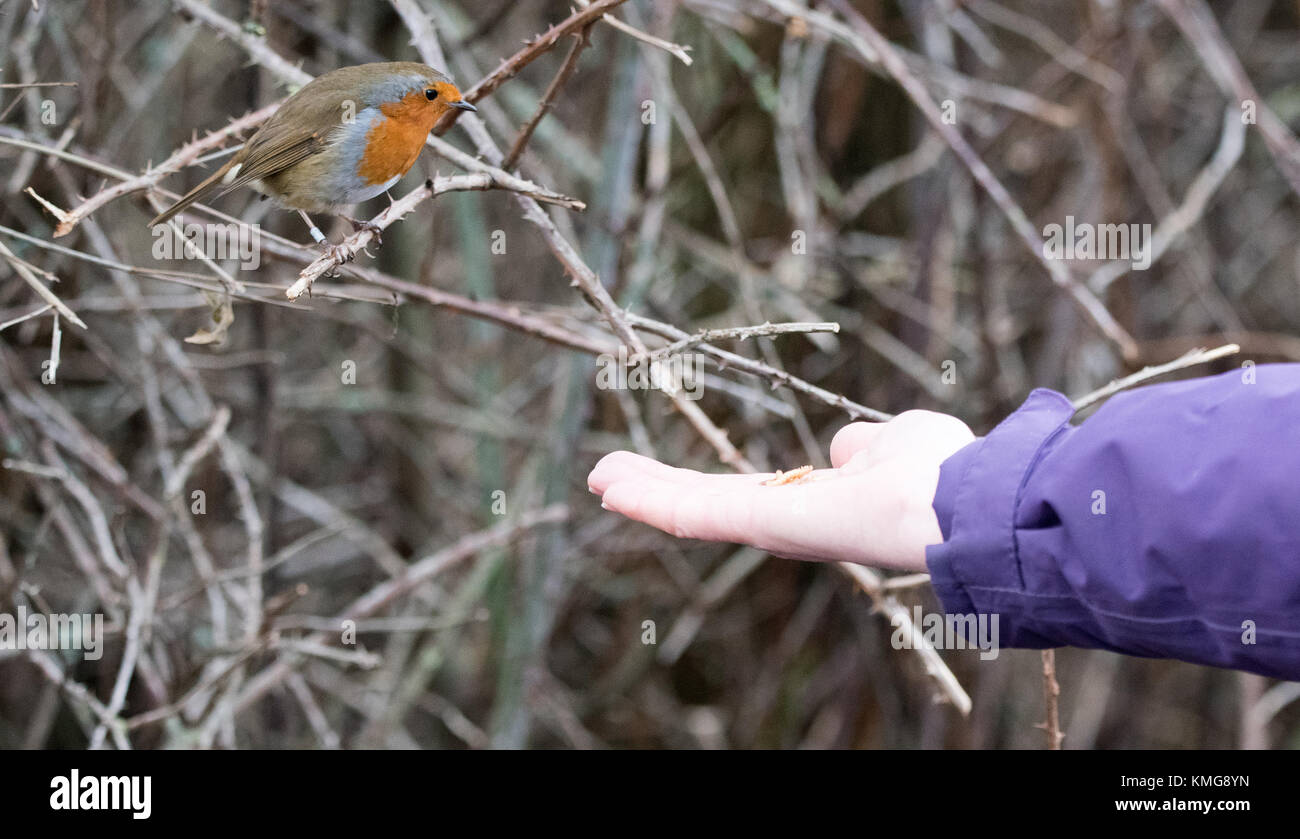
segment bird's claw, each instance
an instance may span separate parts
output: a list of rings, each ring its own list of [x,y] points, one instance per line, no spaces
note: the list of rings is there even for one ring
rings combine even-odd
[[[383,228],[370,221],[364,221],[347,217],[343,217],[350,223],[355,233],[364,230],[369,231],[372,235],[378,248],[382,248],[382,236]]]
[[[334,277],[339,275],[338,269],[344,264],[351,261],[355,258],[355,254],[351,252],[343,245],[335,244],[326,242],[321,245],[325,255],[334,263],[334,267],[326,275]]]

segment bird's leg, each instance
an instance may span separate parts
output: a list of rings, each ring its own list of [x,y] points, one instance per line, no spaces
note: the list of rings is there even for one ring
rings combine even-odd
[[[347,216],[342,216],[353,228],[355,233],[364,230],[371,232],[375,240],[377,248],[382,246],[382,235],[383,229],[375,223],[368,221],[355,219]]]
[[[316,243],[322,245],[326,254],[340,264],[349,261],[353,258],[342,246],[330,243],[320,229],[303,210],[297,210],[300,216],[308,226],[310,234]]]
[[[307,225],[311,236],[319,244],[324,244],[327,240],[323,233],[303,210],[296,211]]]

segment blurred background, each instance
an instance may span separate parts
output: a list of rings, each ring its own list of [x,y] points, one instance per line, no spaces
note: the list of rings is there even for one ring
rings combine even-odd
[[[503,0],[0,1],[0,440],[0,608],[105,614],[105,654],[0,651],[0,747],[392,748],[587,747],[1043,748],[1044,692],[1038,651],[941,653],[972,705],[964,715],[911,651],[891,649],[886,608],[939,607],[926,584],[868,591],[832,566],[778,560],[746,547],[680,542],[602,511],[584,479],[602,453],[626,447],[705,471],[823,465],[832,434],[862,411],[945,410],[984,433],[1040,385],[1079,396],[1146,365],[1235,341],[1241,353],[1177,375],[1202,375],[1242,364],[1300,360],[1295,126],[1300,118],[1300,3],[1095,0],[802,3],[798,0],[630,0],[580,19],[589,3]],[[351,63],[435,58],[463,90],[498,79],[477,101],[482,121],[460,120],[441,140],[498,164],[551,87],[554,99],[512,172],[587,205],[584,211],[530,203],[505,190],[440,194],[385,231],[382,245],[293,305],[282,293],[315,255],[301,221],[240,190],[210,203],[231,218],[261,225],[260,262],[160,258],[146,220],[221,163],[246,129],[179,160],[177,149],[291,93],[286,67],[315,75]],[[1056,657],[1065,749],[1300,746],[1296,686],[1194,665],[1067,648]],[[620,343],[571,278],[596,278],[652,348],[703,330],[778,322],[838,322],[840,332],[709,340],[698,416],[656,391],[599,388],[597,356]],[[1026,237],[1070,217],[1097,224],[1151,224],[1156,241],[1150,269],[1086,258],[1048,264]],[[427,149],[394,196],[467,166]],[[963,162],[925,114],[926,102],[970,150]],[[971,175],[972,159],[1007,193],[1000,204]],[[908,83],[871,46],[879,32]],[[382,196],[352,214],[369,219],[388,204]]]

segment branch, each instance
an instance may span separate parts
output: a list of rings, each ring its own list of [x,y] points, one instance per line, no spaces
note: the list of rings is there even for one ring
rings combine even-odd
[[[645,32],[633,26],[610,14],[606,14],[601,17],[604,22],[628,35],[649,45],[671,54],[687,66],[693,65],[693,60],[689,53],[690,47],[677,44],[667,41]],[[590,0],[574,0],[578,5],[584,8],[590,5]]]
[[[86,217],[112,201],[135,192],[155,187],[160,180],[192,164],[202,153],[221,145],[228,139],[255,127],[271,116],[281,103],[275,103],[233,121],[224,128],[211,132],[201,139],[193,141],[179,148],[162,163],[137,176],[122,181],[99,192],[75,208],[62,214],[53,236],[57,238],[67,235]]]
[[[653,351],[648,355],[649,360],[658,360],[678,354],[686,350],[708,342],[733,339],[744,341],[752,337],[766,337],[794,333],[838,333],[840,329],[839,323],[829,322],[812,323],[792,322],[774,324],[768,322],[760,325],[709,329],[701,330],[693,335]],[[634,357],[629,359],[629,364],[636,364],[642,359]]]
[[[581,200],[550,190],[524,178],[506,171],[501,167],[470,155],[437,136],[430,136],[426,143],[441,157],[469,171],[487,174],[493,180],[493,187],[518,193],[539,202],[553,205],[576,211],[585,211],[587,204]],[[494,156],[500,160],[500,153],[493,144]]]
[[[514,168],[539,123],[549,110],[560,90],[575,70],[581,53],[589,44],[590,24],[574,34],[575,41],[558,72],[551,82],[538,104],[533,116],[521,131],[501,165],[501,169],[510,170]]]
[[[258,63],[286,82],[300,87],[311,81],[312,76],[283,58],[270,47],[265,38],[251,33],[232,20],[222,15],[200,0],[173,0],[173,5],[212,28],[241,47]]]
[[[18,89],[48,87],[78,87],[78,82],[31,82],[29,83],[0,83],[0,89]]]
[[[627,0],[598,0],[590,5],[574,12],[562,22],[552,25],[546,32],[527,41],[525,47],[503,61],[493,72],[462,94],[467,101],[475,103],[490,95],[505,82],[512,78],[530,63],[551,50],[564,35],[583,28],[617,6],[621,5]],[[446,114],[434,128],[434,133],[439,136],[445,134],[456,122],[463,112],[454,108]]]
[[[773,388],[783,385],[848,413],[851,418],[880,422],[891,420],[892,415],[861,405],[841,395],[826,390],[764,363],[706,344],[700,346],[701,351],[717,359],[722,367],[731,367],[768,380]],[[688,339],[692,336],[674,326],[637,315],[628,313],[627,318],[636,327],[676,341]]]
[[[1114,381],[1103,387],[1072,401],[1072,405],[1076,413],[1093,404],[1105,399],[1118,392],[1167,373],[1204,363],[1238,353],[1241,348],[1236,344],[1228,344],[1212,350],[1195,349],[1166,364],[1146,367],[1134,374]]]
[[[26,262],[17,257],[4,243],[0,241],[0,256],[11,265],[13,269],[40,297],[60,314],[76,325],[83,329],[87,328],[85,323],[52,291],[38,278]]]
[[[890,621],[891,625],[900,628],[908,635],[911,647],[917,654],[942,697],[953,704],[962,716],[968,716],[972,707],[971,699],[955,676],[913,620],[907,608],[885,589],[881,576],[875,571],[864,566],[848,562],[838,562],[839,568],[858,584],[861,589],[872,599],[874,607]]]
[[[310,291],[312,283],[323,274],[337,268],[343,263],[351,260],[384,230],[425,201],[437,195],[455,191],[485,190],[492,187],[491,178],[484,174],[470,174],[446,177],[439,176],[426,182],[387,207],[362,228],[347,238],[339,245],[331,247],[322,255],[301,271],[296,281],[286,290],[285,295],[291,301]]]
[[[1060,686],[1056,678],[1055,663],[1055,650],[1051,649],[1041,650],[1041,655],[1046,712],[1046,720],[1041,726],[1045,731],[1048,741],[1047,749],[1052,750],[1059,750],[1065,736],[1060,730],[1059,707]]]

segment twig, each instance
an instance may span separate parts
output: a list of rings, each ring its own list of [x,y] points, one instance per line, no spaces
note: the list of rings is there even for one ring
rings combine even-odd
[[[506,59],[490,74],[463,93],[464,98],[471,103],[476,103],[489,95],[533,61],[553,48],[564,35],[586,27],[590,23],[627,0],[597,0],[589,6],[575,11],[563,21],[553,25],[545,32],[527,41],[525,47]],[[457,109],[451,109],[434,128],[434,133],[440,137],[452,127],[463,112]]]
[[[54,307],[50,304],[46,304],[28,313],[4,322],[0,323],[0,331],[17,324],[33,318],[37,317]]]
[[[533,116],[520,131],[501,165],[502,170],[510,170],[514,168],[539,123],[549,110],[560,90],[568,80],[576,68],[582,51],[589,45],[590,24],[573,34],[575,41],[558,72],[552,80],[540,101]]]
[[[1045,730],[1049,750],[1060,750],[1064,735],[1060,728],[1059,711],[1059,704],[1060,686],[1056,679],[1055,666],[1055,649],[1043,649],[1041,655],[1046,714],[1046,721],[1039,726]]]
[[[301,674],[293,673],[287,677],[286,684],[303,710],[306,717],[322,748],[332,750],[340,748],[341,742],[340,737],[330,726],[327,718],[312,694]]]
[[[45,145],[19,137],[7,136],[0,133],[0,144],[14,146],[72,162],[103,175],[120,179],[126,179],[131,177],[130,173],[77,154],[56,147]]]
[[[707,342],[722,340],[746,340],[752,337],[767,337],[795,333],[838,333],[840,329],[839,323],[829,322],[810,323],[804,322],[772,323],[768,322],[760,325],[709,329],[702,330],[687,338],[679,340],[650,352],[648,360],[658,360],[672,356]],[[636,364],[642,359],[634,357],[629,359],[629,364]]]
[[[837,214],[842,221],[848,222],[854,220],[876,199],[895,187],[930,170],[939,162],[947,146],[934,132],[928,132],[914,150],[875,167],[855,183],[844,195],[839,204]]]
[[[252,57],[274,75],[294,85],[302,86],[311,80],[311,76],[283,58],[270,47],[265,38],[254,34],[199,0],[172,0],[174,5],[185,10],[187,14],[212,28],[241,47]]]
[[[672,55],[687,66],[691,66],[694,61],[689,54],[690,47],[673,43],[645,32],[625,22],[611,14],[606,14],[601,17],[604,22],[638,40]],[[574,0],[578,5],[584,8],[590,5],[590,0]]]
[[[165,483],[164,495],[172,499],[180,494],[195,465],[210,453],[221,437],[225,435],[231,416],[231,412],[228,406],[222,405],[215,411],[209,426],[198,440],[182,454],[173,471]]]
[[[929,584],[931,578],[929,574],[923,573],[918,573],[886,578],[882,581],[882,589],[886,591],[893,592],[914,588],[924,585]]]
[[[89,520],[103,565],[119,580],[124,580],[132,575],[120,556],[114,543],[108,516],[105,512],[99,498],[63,463],[56,450],[54,444],[46,440],[41,443],[42,454],[49,465],[61,469],[59,480],[78,503]]]
[[[874,607],[884,615],[892,625],[901,629],[909,636],[910,646],[918,655],[942,697],[951,703],[964,716],[968,716],[972,707],[971,698],[914,621],[908,609],[883,587],[883,578],[875,571],[864,566],[848,562],[841,562],[836,565],[860,586],[862,590],[872,599]]]
[[[56,310],[52,318],[51,347],[48,369],[50,381],[56,381],[57,374],[61,361],[62,331],[60,327],[59,315]]]
[[[29,83],[0,83],[0,89],[16,89],[29,88],[52,87],[78,87],[78,82],[33,82]]]
[[[88,690],[80,683],[68,677],[67,673],[56,663],[56,659],[50,653],[40,650],[28,650],[28,658],[48,681],[59,688],[63,693],[98,719],[108,724],[116,745],[121,749],[129,748],[120,719],[111,714],[103,704]]]
[[[264,543],[264,523],[253,494],[247,472],[236,448],[225,434],[217,437],[220,454],[220,465],[234,489],[239,508],[239,516],[245,531],[246,549],[247,598],[248,604],[245,621],[245,638],[249,642],[256,638],[264,623],[269,606],[263,605]],[[217,409],[218,414],[226,406],[222,406]]]
[[[160,164],[137,176],[128,178],[100,191],[75,208],[64,213],[53,235],[57,238],[68,234],[85,218],[101,207],[118,198],[143,190],[155,187],[160,180],[193,163],[201,154],[220,145],[230,138],[256,127],[274,113],[281,103],[275,103],[234,120],[224,128],[211,132],[201,139],[195,140],[181,147]]]
[[[764,363],[704,343],[699,350],[717,359],[722,367],[731,367],[768,380],[774,388],[783,385],[844,411],[852,418],[880,422],[891,420],[893,415],[857,403],[840,394],[834,393],[805,381],[785,371],[776,369]],[[674,341],[689,339],[690,335],[674,326],[627,312],[628,321],[637,327]]]
[[[124,727],[131,730],[164,720],[180,712],[197,698],[211,691],[220,683],[231,675],[250,658],[263,652],[264,644],[244,648],[229,660],[222,662],[220,669],[209,672],[207,676],[177,699],[164,705],[140,713],[125,720]]]
[[[356,666],[366,669],[373,669],[381,665],[383,661],[382,657],[365,649],[341,650],[315,641],[286,638],[279,638],[269,645],[269,649],[286,651],[333,661],[343,664]]]
[[[62,480],[66,470],[20,459],[6,458],[0,462],[0,468],[11,470],[55,480]]]
[[[488,175],[492,182],[493,187],[521,194],[540,202],[578,211],[586,210],[586,203],[580,200],[548,189],[515,174],[505,171],[502,167],[474,157],[462,151],[439,137],[429,136],[427,143],[440,156],[469,171]],[[491,150],[495,159],[500,159],[500,152],[493,146]]]
[[[446,177],[437,176],[393,202],[358,231],[347,237],[340,245],[332,247],[301,271],[297,279],[284,293],[291,302],[309,291],[313,282],[324,273],[335,269],[345,262],[353,258],[381,232],[410,212],[422,202],[438,195],[453,191],[484,190],[493,187],[491,178],[483,174],[470,174]]]
[[[44,300],[58,312],[74,324],[83,329],[87,328],[85,323],[69,308],[64,304],[60,298],[35,276],[26,263],[16,256],[4,243],[0,241],[0,257],[4,258],[21,278]]]
[[[1093,404],[1105,399],[1118,392],[1167,373],[1215,360],[1220,358],[1238,353],[1241,348],[1236,344],[1229,344],[1210,350],[1194,349],[1174,360],[1161,365],[1147,367],[1129,376],[1114,381],[1099,389],[1073,400],[1072,405],[1076,413]]]

